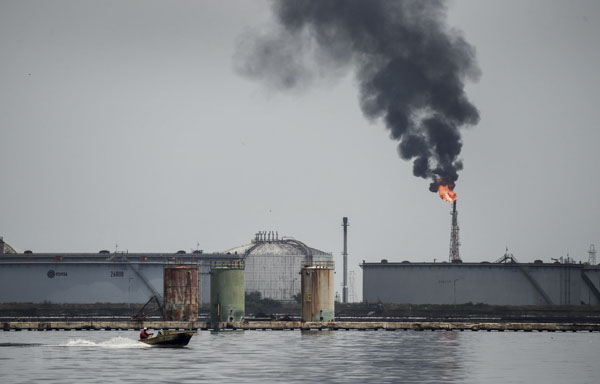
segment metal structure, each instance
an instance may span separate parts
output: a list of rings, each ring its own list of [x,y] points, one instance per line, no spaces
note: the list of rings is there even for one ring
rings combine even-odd
[[[210,302],[210,264],[216,261],[225,262],[239,260],[240,256],[223,254],[194,253],[190,254],[172,253],[111,253],[103,250],[102,253],[54,253],[4,254],[0,255],[0,302],[5,303],[17,302],[34,303],[50,302],[55,303],[123,303],[142,304],[147,303],[152,296],[156,296],[161,305],[164,286],[164,266],[187,265],[198,269],[198,298],[199,304]]]
[[[460,244],[459,239],[459,229],[457,217],[458,215],[456,208],[456,199],[453,203],[453,208],[451,214],[452,217],[451,226],[450,247],[449,258],[450,263],[462,263],[460,256],[459,251]]]
[[[245,294],[244,261],[229,263],[214,263],[211,267],[211,321],[215,323],[224,322],[239,322],[244,320],[245,314]]]
[[[197,266],[192,266],[179,265],[175,266],[164,266],[164,276],[163,280],[164,286],[163,314],[164,320],[171,321],[193,321],[197,320],[198,314],[198,270]]]
[[[588,263],[591,265],[596,265],[597,262],[596,257],[596,252],[595,245],[593,244],[591,244],[588,253]]]
[[[164,315],[162,303],[160,299],[156,296],[152,296],[134,316],[133,315],[131,319],[141,321],[145,319],[149,316],[155,313],[160,312],[161,318],[164,319]]]
[[[0,254],[13,254],[17,253],[14,248],[13,248],[8,244],[4,241],[3,237],[0,237]]]
[[[348,302],[348,270],[347,259],[348,255],[347,250],[347,229],[349,225],[347,217],[343,217],[343,224],[342,222],[343,230],[343,279],[342,300],[343,304]]]
[[[479,303],[495,305],[600,305],[600,267],[584,264],[545,263],[538,261],[531,263],[519,263],[507,252],[500,263],[411,263],[407,262],[397,263],[363,263],[363,301],[376,302],[418,304],[452,304]]]
[[[282,237],[275,231],[258,233],[250,244],[219,253],[208,253],[198,250],[188,253],[181,251],[174,253],[134,253],[101,251],[97,253],[39,253],[33,252],[17,253],[5,242],[1,242],[4,253],[0,253],[0,303],[20,302],[35,303],[49,302],[56,303],[121,303],[144,304],[154,295],[162,305],[164,284],[164,274],[163,267],[171,265],[188,265],[197,267],[198,281],[198,307],[211,304],[211,266],[216,262],[229,262],[240,260],[245,262],[245,288],[247,292],[260,292],[263,298],[292,302],[299,297],[301,290],[299,273],[303,265],[308,263],[333,260],[332,254],[311,247],[298,240],[288,237]]]
[[[356,272],[354,271],[349,271],[348,281],[349,291],[348,302],[352,303],[353,302],[357,302],[356,287]]]
[[[332,261],[328,262],[314,263],[303,267],[300,273],[301,277],[302,293],[301,292],[302,302],[302,322],[322,321],[333,321],[335,313],[334,310],[335,300],[334,277],[334,265]]]
[[[494,263],[518,263],[518,261],[511,252],[510,254],[507,247],[506,247],[506,251],[504,255],[500,258],[494,261]]]
[[[256,233],[251,243],[225,251],[224,253],[243,258],[245,262],[245,268],[246,292],[259,292],[262,298],[267,298],[281,301],[294,302],[301,290],[299,273],[303,265],[321,261],[333,261],[332,254],[313,248],[300,241],[290,237],[280,237],[277,231],[261,231]]]

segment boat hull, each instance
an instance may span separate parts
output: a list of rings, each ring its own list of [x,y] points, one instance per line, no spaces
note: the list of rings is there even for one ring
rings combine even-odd
[[[156,347],[173,348],[186,346],[189,342],[191,338],[195,333],[195,331],[162,331],[162,333],[156,336],[145,339],[140,339],[140,341],[151,346]]]

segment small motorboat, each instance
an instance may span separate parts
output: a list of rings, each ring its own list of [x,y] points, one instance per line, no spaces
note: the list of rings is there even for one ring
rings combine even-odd
[[[143,339],[140,339],[139,341],[150,345],[156,347],[183,347],[187,345],[192,337],[196,332],[194,331],[170,331],[167,330],[163,331],[159,331],[157,335]]]

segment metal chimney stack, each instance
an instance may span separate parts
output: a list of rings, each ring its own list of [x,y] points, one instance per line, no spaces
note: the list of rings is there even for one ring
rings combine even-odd
[[[459,250],[460,243],[459,240],[459,229],[457,219],[456,200],[453,203],[453,209],[451,213],[452,217],[451,232],[450,246],[450,250],[449,259],[450,263],[460,263],[463,261],[460,259]]]
[[[347,217],[343,217],[343,224],[342,222],[343,230],[343,280],[342,303],[348,303],[348,280],[347,257],[347,228],[349,224]]]

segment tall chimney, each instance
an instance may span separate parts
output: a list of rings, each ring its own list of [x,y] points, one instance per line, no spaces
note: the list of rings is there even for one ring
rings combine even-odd
[[[451,263],[460,263],[463,261],[460,259],[459,250],[460,243],[459,240],[459,229],[457,220],[456,199],[453,203],[453,209],[451,213],[452,218],[451,227],[450,251],[449,258]]]
[[[347,279],[348,275],[347,270],[347,228],[349,224],[347,217],[343,217],[343,225],[342,223],[343,229],[343,283],[342,302],[347,304],[348,300],[348,284]]]

